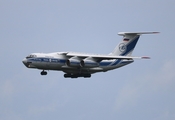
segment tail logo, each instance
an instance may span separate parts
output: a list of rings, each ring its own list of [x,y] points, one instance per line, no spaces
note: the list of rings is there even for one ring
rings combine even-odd
[[[127,48],[125,44],[124,43],[120,43],[122,44],[119,44],[119,49],[121,52],[125,52]]]

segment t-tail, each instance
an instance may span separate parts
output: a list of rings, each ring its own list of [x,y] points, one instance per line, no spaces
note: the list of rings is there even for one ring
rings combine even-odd
[[[123,40],[118,44],[112,53],[110,53],[110,55],[123,56],[131,56],[134,49],[139,39],[140,35],[145,34],[151,34],[160,33],[158,32],[119,32],[118,35],[123,36]]]

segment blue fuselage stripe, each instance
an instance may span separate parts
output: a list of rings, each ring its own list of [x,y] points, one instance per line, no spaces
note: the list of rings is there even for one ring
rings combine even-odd
[[[44,63],[42,62],[46,63],[50,63],[61,64],[65,64],[66,63],[66,59],[62,59],[50,58],[29,58],[28,61],[31,62],[39,62]],[[118,64],[122,61],[118,59],[114,60],[116,61],[108,61],[110,62],[106,61],[103,61],[99,63],[99,66],[113,66]],[[76,62],[76,63],[73,64],[80,64]],[[93,63],[89,63],[87,64],[91,64]]]

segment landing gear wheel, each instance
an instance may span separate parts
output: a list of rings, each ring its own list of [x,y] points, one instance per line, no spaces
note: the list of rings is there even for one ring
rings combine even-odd
[[[47,72],[43,70],[41,73],[41,75],[47,75]]]
[[[66,78],[70,78],[71,76],[71,74],[64,74],[65,79]]]
[[[85,73],[84,78],[90,78],[91,76],[91,74],[86,74]]]
[[[67,78],[78,78],[79,76],[78,75],[70,74],[64,74],[64,77]]]

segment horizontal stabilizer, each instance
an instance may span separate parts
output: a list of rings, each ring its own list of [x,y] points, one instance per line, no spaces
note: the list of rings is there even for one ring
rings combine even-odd
[[[121,36],[128,35],[136,35],[149,34],[156,34],[160,32],[120,32],[117,34]]]

